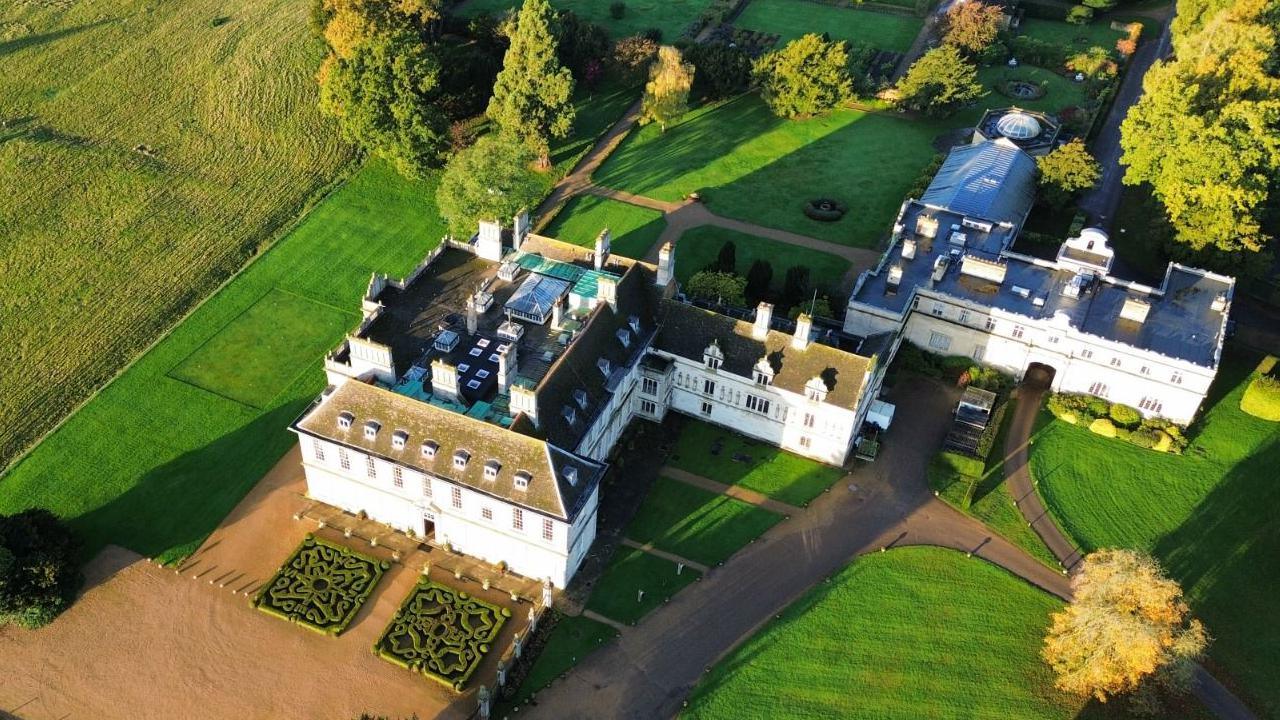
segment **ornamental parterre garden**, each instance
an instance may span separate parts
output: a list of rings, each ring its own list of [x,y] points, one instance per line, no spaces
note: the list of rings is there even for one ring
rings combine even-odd
[[[366,556],[341,546],[308,535],[290,558],[254,599],[253,604],[263,611],[318,632],[337,636],[345,630],[389,567],[389,563]]]
[[[406,669],[418,672],[460,692],[491,649],[502,627],[511,614],[509,610],[471,596],[465,592],[424,579],[420,581],[392,620],[373,649],[379,656]]]

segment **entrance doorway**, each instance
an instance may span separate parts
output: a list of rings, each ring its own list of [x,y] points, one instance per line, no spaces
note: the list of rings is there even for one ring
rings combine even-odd
[[[1034,389],[1043,390],[1047,390],[1051,388],[1057,371],[1051,366],[1037,362],[1033,362],[1028,366],[1023,378],[1023,384]]]
[[[424,541],[429,542],[433,541],[435,521],[435,517],[433,513],[428,512],[424,514],[424,521],[422,537]]]

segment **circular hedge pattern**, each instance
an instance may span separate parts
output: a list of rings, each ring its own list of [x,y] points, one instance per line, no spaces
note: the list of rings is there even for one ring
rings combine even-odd
[[[805,203],[804,210],[805,215],[811,219],[826,222],[832,222],[837,221],[843,217],[848,209],[846,205],[836,200],[827,198],[811,199]]]
[[[1032,82],[1020,80],[1007,80],[1002,85],[1002,89],[1005,95],[1015,98],[1025,100],[1036,100],[1042,98],[1046,94],[1046,90],[1040,85]]]
[[[454,689],[460,691],[491,648],[510,611],[446,586],[425,580],[420,582],[394,617],[375,647],[379,656],[411,670],[417,671]]]

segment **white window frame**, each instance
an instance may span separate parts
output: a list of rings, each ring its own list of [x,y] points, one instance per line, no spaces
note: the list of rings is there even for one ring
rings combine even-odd
[[[932,331],[928,343],[929,347],[936,350],[946,351],[950,350],[951,340],[950,336],[936,331]]]

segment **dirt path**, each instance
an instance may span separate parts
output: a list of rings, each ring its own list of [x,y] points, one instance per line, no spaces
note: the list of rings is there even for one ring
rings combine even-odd
[[[620,541],[622,545],[677,563],[683,564],[704,574],[710,571],[709,566],[669,552],[658,549],[651,543],[642,543],[628,538],[624,538]]]
[[[933,497],[924,479],[930,449],[939,446],[947,430],[950,409],[958,393],[954,388],[911,377],[893,392],[900,412],[879,460],[850,474],[804,512],[772,528],[756,542],[739,551],[724,567],[682,591],[615,642],[592,654],[569,675],[538,695],[538,705],[526,709],[521,716],[556,718],[652,718],[673,716],[704,671],[803,593],[860,554],[899,545],[930,544],[962,550],[1002,566],[1042,588],[1064,598],[1069,592],[1068,580],[966,516]],[[725,612],[725,598],[733,598],[732,612]]]
[[[591,176],[626,137],[633,125],[638,121],[642,107],[642,100],[637,100],[628,108],[624,114],[594,146],[582,157],[569,174],[559,181],[548,197],[540,204],[535,213],[535,231],[541,231],[554,216],[556,210],[575,195],[592,186]]]
[[[754,505],[788,517],[802,513],[803,509],[768,497],[761,493],[738,486],[723,483],[671,466],[665,466],[662,470],[662,475],[718,494],[722,494],[747,503]]]

